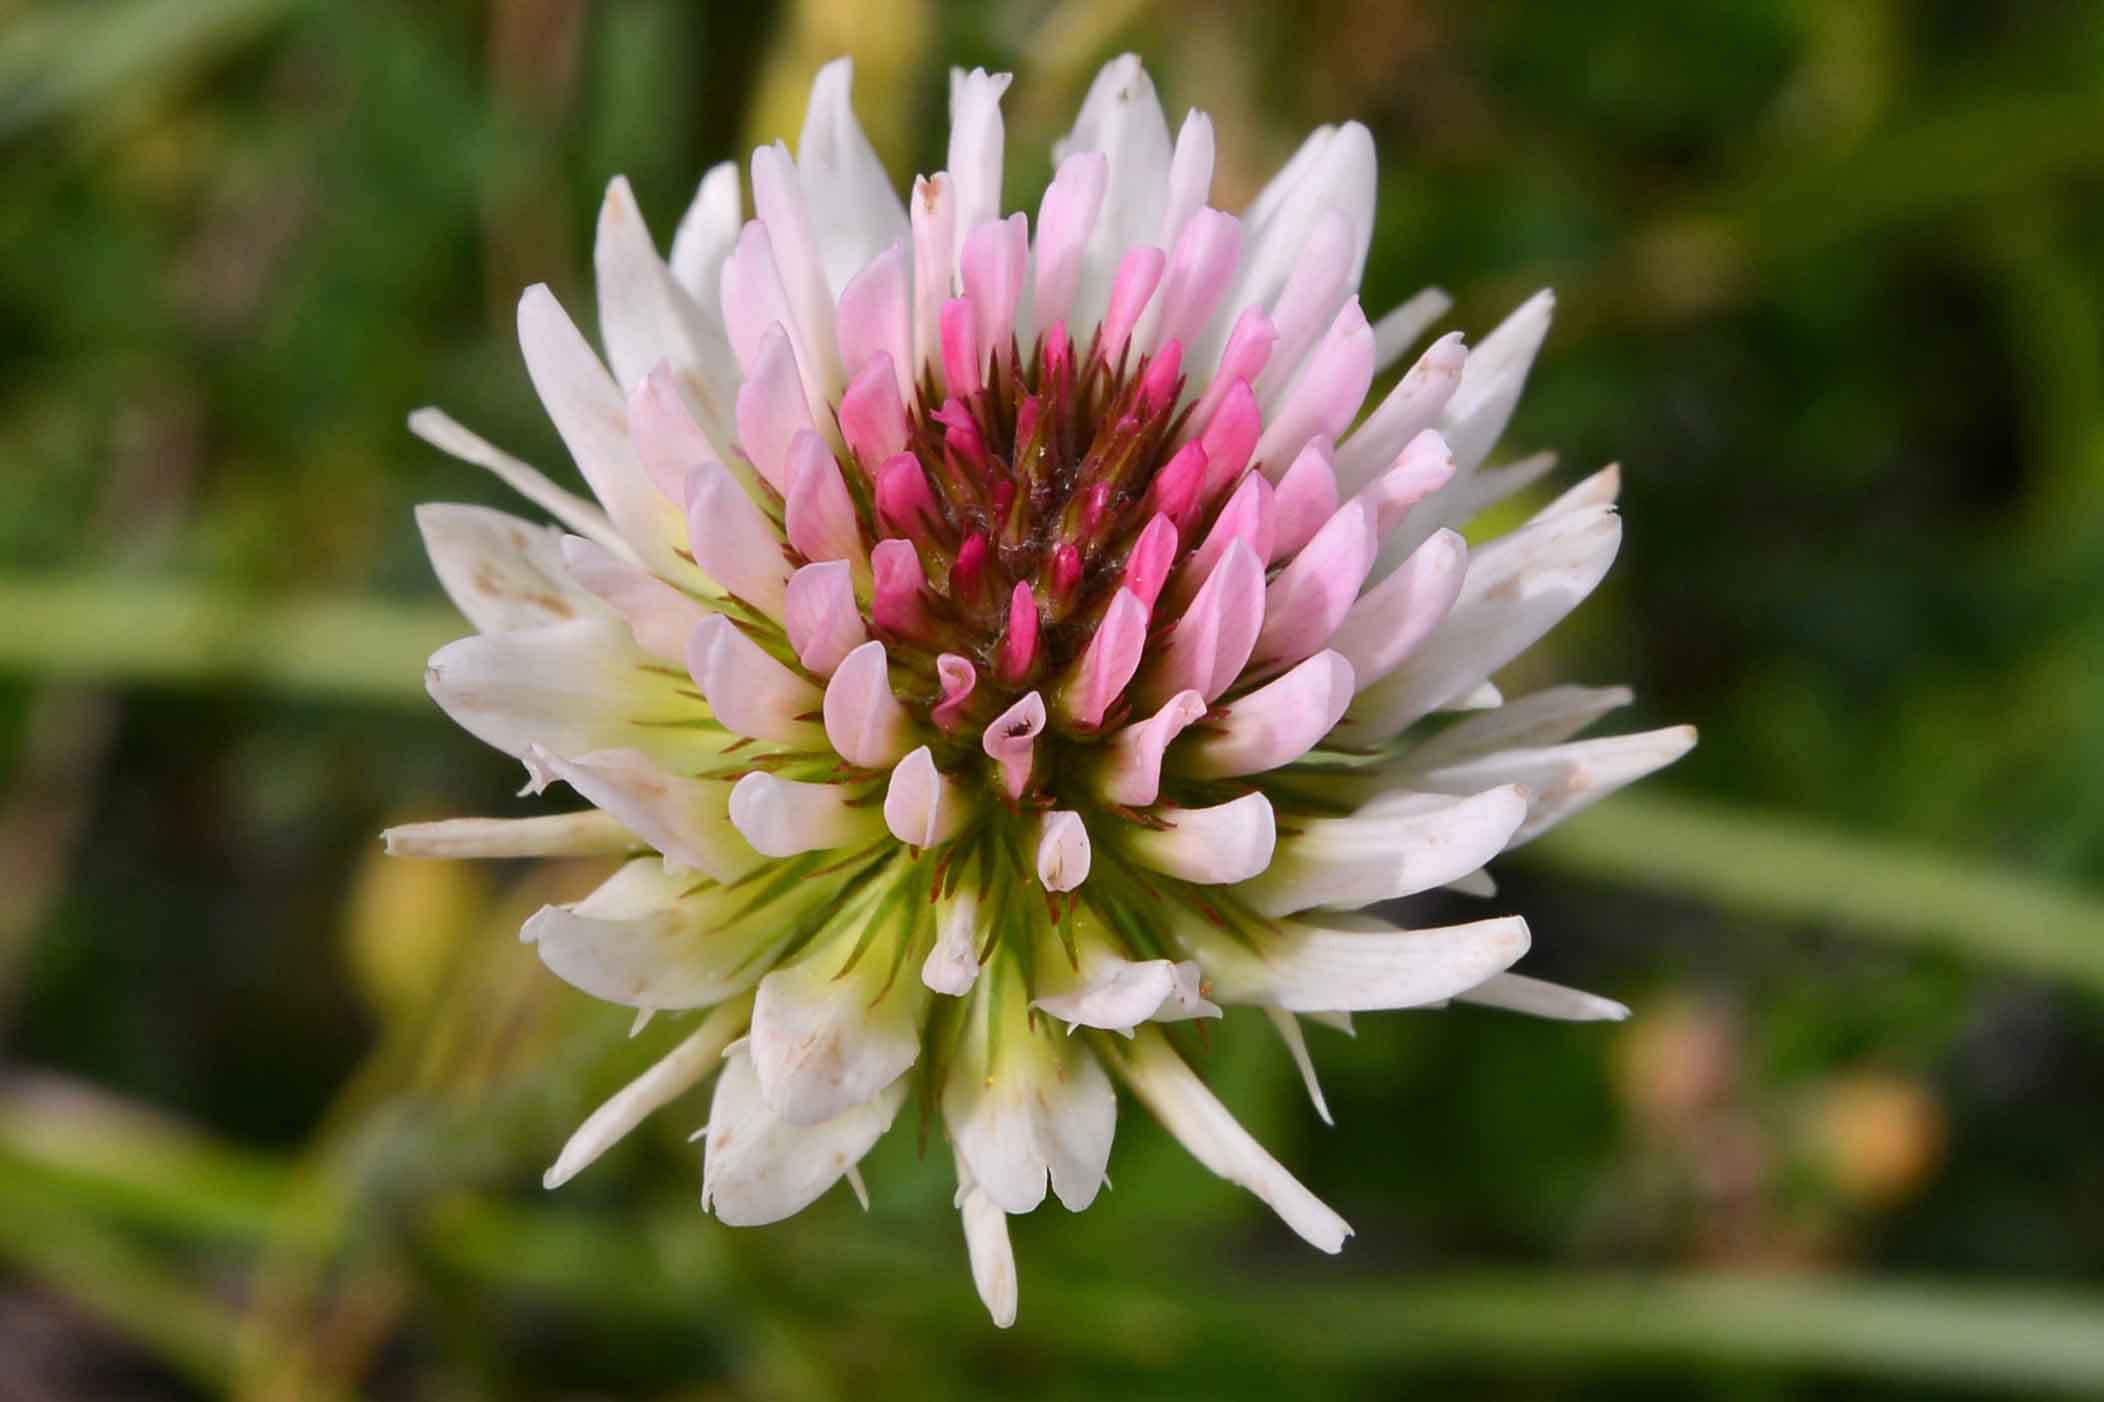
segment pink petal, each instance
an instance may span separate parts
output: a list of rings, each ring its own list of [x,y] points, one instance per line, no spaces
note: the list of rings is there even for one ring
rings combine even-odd
[[[818,737],[808,718],[820,705],[821,693],[770,656],[726,617],[712,613],[697,624],[689,638],[686,651],[687,668],[719,722],[735,734],[790,745],[806,745]]]
[[[1339,509],[1270,585],[1266,592],[1264,624],[1253,653],[1253,664],[1262,667],[1295,663],[1320,648],[1346,615],[1372,567],[1378,548],[1374,506],[1357,498]]]
[[[1332,464],[1331,441],[1319,435],[1304,447],[1279,482],[1275,502],[1277,510],[1277,534],[1275,559],[1289,559],[1307,544],[1335,513],[1340,499]]]
[[[1040,325],[1046,326],[1067,317],[1083,263],[1085,251],[1103,201],[1108,178],[1108,160],[1102,153],[1090,151],[1070,155],[1060,163],[1055,177],[1046,190],[1040,206],[1035,247],[1035,284],[1034,313]]]
[[[1298,759],[1333,729],[1354,695],[1352,666],[1336,652],[1324,651],[1311,657],[1281,677],[1242,698],[1208,723],[1210,732],[1179,754],[1178,770],[1206,778],[1232,777],[1268,771]]]
[[[785,496],[789,485],[788,448],[796,433],[814,429],[788,333],[776,324],[760,335],[746,382],[738,390],[735,414],[742,450],[763,479]]]
[[[855,601],[851,569],[845,561],[833,560],[804,565],[790,579],[785,594],[784,623],[787,636],[803,668],[817,676],[830,677],[848,652],[866,641],[866,631]]]
[[[687,639],[694,626],[710,612],[688,595],[650,572],[625,561],[598,544],[580,537],[564,535],[560,543],[564,563],[581,586],[607,603],[626,619],[639,647],[664,661],[683,664]]]
[[[858,571],[866,558],[856,511],[835,457],[815,432],[806,429],[797,433],[788,450],[789,485],[785,505],[785,527],[790,544],[809,561],[846,561]]]
[[[839,408],[840,429],[847,445],[868,472],[908,447],[909,422],[888,352],[874,351],[845,392]]]
[[[1369,686],[1389,674],[1419,646],[1446,616],[1459,593],[1466,571],[1467,547],[1461,536],[1448,528],[1434,533],[1386,578],[1356,601],[1328,643],[1351,663],[1359,687]]]
[[[1247,381],[1238,380],[1230,384],[1221,404],[1199,440],[1206,451],[1209,465],[1202,500],[1213,501],[1238,479],[1251,460],[1251,455],[1259,441],[1263,423],[1254,395]]]
[[[1351,289],[1346,280],[1348,252],[1354,241],[1350,220],[1340,211],[1331,207],[1319,219],[1269,315],[1278,335],[1266,372],[1254,383],[1261,403],[1276,407],[1280,395]]]
[[[1212,208],[1202,208],[1190,217],[1173,249],[1153,313],[1153,345],[1170,339],[1188,341],[1204,329],[1234,273],[1241,246],[1240,224],[1234,217]]]
[[[628,401],[628,424],[636,453],[650,479],[668,499],[677,502],[683,500],[687,472],[706,461],[721,461],[718,453],[681,398],[669,365],[661,364],[639,383]]]
[[[781,618],[785,588],[792,568],[784,553],[775,527],[751,500],[726,467],[709,460],[694,468],[687,476],[686,495],[689,542],[697,565],[732,595],[776,619]]]
[[[988,725],[982,736],[982,749],[1000,765],[1004,787],[1010,798],[1020,798],[1028,786],[1034,760],[1034,740],[1044,730],[1047,720],[1046,708],[1039,694],[1034,691],[1025,695]]]
[[[1098,764],[1099,793],[1106,801],[1136,808],[1153,804],[1158,797],[1161,765],[1166,748],[1184,729],[1204,715],[1208,704],[1199,692],[1189,689],[1169,698],[1152,717],[1117,730]]]
[[[1170,593],[1172,605],[1181,608],[1208,577],[1230,544],[1238,540],[1246,542],[1262,563],[1268,564],[1275,554],[1276,516],[1273,487],[1262,474],[1247,474],[1218,514],[1204,541],[1177,571],[1175,584]]]
[[[942,309],[954,289],[953,259],[955,243],[956,213],[955,192],[949,174],[939,172],[916,179],[909,205],[913,235],[914,358],[912,380],[940,366]]]
[[[1359,498],[1375,506],[1377,534],[1385,537],[1417,503],[1447,483],[1455,472],[1455,462],[1443,437],[1436,430],[1426,429],[1412,438],[1392,466],[1359,494]]]
[[[1018,308],[1028,272],[1029,241],[1026,217],[1018,211],[1006,219],[979,225],[967,234],[960,259],[960,274],[965,296],[973,308],[976,345],[995,359],[1005,359],[1016,336]]]
[[[741,371],[748,376],[754,375],[764,337],[770,327],[783,326],[785,337],[794,317],[780,276],[767,226],[757,219],[746,222],[719,273],[721,304],[726,332]]]
[[[1150,611],[1159,597],[1177,553],[1179,534],[1174,522],[1165,514],[1156,514],[1144,527],[1128,555],[1124,573],[1124,587],[1133,592]]]
[[[1372,380],[1373,335],[1355,297],[1346,302],[1322,340],[1310,354],[1293,386],[1283,395],[1253,454],[1275,480],[1310,437],[1323,434],[1334,440],[1350,426]]]
[[[1142,245],[1131,248],[1119,263],[1101,333],[1104,358],[1113,365],[1118,364],[1140,315],[1154,294],[1166,267],[1166,256],[1160,248]]]
[[[905,248],[899,243],[880,252],[847,283],[840,296],[835,319],[835,331],[844,374],[855,382],[878,356],[886,357],[894,383],[895,399],[910,396],[914,390],[907,373],[911,362],[911,312]]]
[[[1187,432],[1200,435],[1208,431],[1235,382],[1253,383],[1265,368],[1277,338],[1276,330],[1266,313],[1259,307],[1248,307],[1240,314],[1229,333],[1220,361],[1209,384],[1193,410]]]
[[[921,593],[925,580],[918,553],[910,541],[894,538],[877,542],[870,554],[873,583],[871,618],[877,627],[898,638],[916,640],[928,632],[927,614]]]
[[[882,768],[895,762],[908,750],[909,716],[891,690],[886,650],[880,641],[870,640],[853,649],[835,669],[824,693],[822,710],[826,735],[836,753],[849,763],[862,768]]]
[[[942,690],[942,698],[933,708],[932,717],[938,727],[946,731],[954,731],[961,721],[963,709],[976,687],[976,670],[969,659],[955,653],[941,653],[937,659],[937,677]]]
[[[1028,584],[1019,581],[1011,594],[1007,627],[1001,640],[995,663],[996,678],[1005,685],[1016,685],[1029,674],[1037,659],[1040,624],[1040,618],[1036,602]]]
[[[937,770],[930,749],[924,745],[912,751],[893,768],[882,808],[886,824],[894,837],[909,846],[924,849],[938,845],[956,834],[968,815],[963,790]]]
[[[1183,445],[1159,471],[1150,488],[1149,503],[1153,510],[1169,517],[1179,528],[1191,522],[1201,501],[1206,482],[1210,475],[1208,456],[1203,443],[1191,442]]]
[[[1196,690],[1209,702],[1228,689],[1247,661],[1262,626],[1264,605],[1264,567],[1247,541],[1235,540],[1229,546],[1172,631],[1166,648],[1148,671],[1141,697],[1152,704],[1185,690]]]
[[[933,526],[942,517],[920,460],[912,453],[900,453],[884,463],[877,475],[875,496],[879,528],[889,534],[902,536],[925,543]]]
[[[1435,341],[1397,383],[1366,421],[1339,447],[1337,466],[1341,478],[1346,484],[1363,485],[1391,463],[1404,444],[1437,421],[1459,383],[1468,354],[1457,331]]]
[[[979,342],[971,303],[962,298],[952,298],[944,303],[940,316],[941,354],[948,394],[967,398],[982,389],[985,364],[984,349]]]
[[[1095,728],[1130,681],[1139,664],[1147,633],[1148,606],[1128,588],[1119,589],[1060,697],[1067,720],[1082,728]]]
[[[1085,881],[1091,865],[1091,844],[1087,829],[1079,814],[1068,810],[1053,810],[1046,813],[1041,826],[1036,862],[1037,877],[1047,891],[1060,892],[1075,889]]]

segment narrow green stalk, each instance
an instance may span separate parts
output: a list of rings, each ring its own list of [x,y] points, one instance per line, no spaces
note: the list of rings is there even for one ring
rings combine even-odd
[[[177,685],[251,685],[265,690],[422,706],[424,661],[438,646],[471,630],[450,609],[336,599],[274,600],[219,586],[144,578],[96,577],[42,579],[0,578],[0,669],[60,680]]]
[[[1857,935],[1941,950],[1984,964],[2003,965],[2104,993],[2104,897],[2049,884],[1970,861],[1879,841],[1780,815],[1753,814],[1709,803],[1639,792],[1618,795],[1524,849],[1518,860],[1536,861],[1578,875],[1699,899],[1731,910],[1789,921],[1834,924]]]

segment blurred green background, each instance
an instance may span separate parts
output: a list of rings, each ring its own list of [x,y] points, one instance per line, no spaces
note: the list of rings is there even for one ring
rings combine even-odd
[[[2104,1394],[2104,175],[2104,7],[2082,0],[1526,4],[1102,0],[686,6],[669,0],[0,0],[0,1391],[12,1398],[1660,1397]],[[1319,1258],[1129,1109],[1099,1205],[1016,1220],[1022,1321],[991,1330],[966,1274],[946,1163],[903,1124],[870,1162],[871,1213],[839,1192],[784,1227],[733,1232],[697,1209],[699,1098],[667,1113],[558,1195],[537,1178],[578,1117],[670,1042],[548,977],[511,934],[535,904],[588,890],[593,870],[382,861],[384,824],[457,812],[524,813],[516,765],[450,727],[421,694],[421,656],[457,631],[422,560],[409,509],[428,498],[507,504],[497,483],[410,440],[404,413],[432,401],[534,461],[561,463],[508,334],[516,293],[534,280],[588,306],[590,224],[604,182],[625,171],[664,239],[705,166],[795,129],[816,64],[853,52],[858,109],[897,177],[940,164],[946,65],[1009,67],[1010,203],[1033,209],[1050,147],[1098,62],[1125,47],[1147,56],[1172,117],[1204,106],[1221,132],[1216,201],[1234,209],[1316,121],[1364,118],[1384,156],[1368,307],[1442,284],[1472,340],[1536,285],[1558,286],[1561,312],[1507,449],[1559,448],[1566,482],[1608,460],[1626,464],[1628,541],[1607,588],[1523,665],[1529,676],[1638,687],[1637,725],[1696,721],[1704,743],[1675,769],[1504,863],[1502,901],[1536,929],[1530,968],[1631,1002],[1625,1026],[1550,1026],[1480,1011],[1362,1019],[1357,1039],[1315,1033],[1336,1129],[1321,1126],[1261,1018],[1229,1017],[1205,1068],[1231,1105],[1359,1230],[1342,1259]]]

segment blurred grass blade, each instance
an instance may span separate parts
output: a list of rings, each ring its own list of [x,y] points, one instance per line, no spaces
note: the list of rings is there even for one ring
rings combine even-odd
[[[43,1176],[24,1169],[11,1153],[0,1153],[0,1261],[36,1279],[144,1347],[201,1390],[217,1394],[232,1375],[236,1325],[233,1314],[210,1295],[201,1281],[184,1276],[108,1223],[97,1218]]]
[[[1579,875],[1702,900],[1728,909],[1793,921],[1833,923],[1857,933],[1915,947],[1932,946],[1983,964],[2002,964],[2104,993],[2104,899],[1952,856],[1882,842],[1793,818],[1754,814],[1715,804],[1653,794],[1626,792],[1550,833],[1525,850],[1525,856]]]
[[[57,121],[85,117],[100,126],[115,109],[132,116],[151,106],[146,97],[243,40],[290,6],[289,0],[104,0],[103,4],[38,4],[0,27],[0,141]]]
[[[424,660],[438,647],[471,631],[449,608],[400,606],[338,599],[268,600],[235,590],[174,581],[106,577],[44,580],[0,579],[0,669],[65,680],[196,685],[244,683],[271,690],[424,706]]]

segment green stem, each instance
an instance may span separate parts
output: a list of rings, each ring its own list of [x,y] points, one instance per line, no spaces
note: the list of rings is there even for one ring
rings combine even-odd
[[[448,609],[334,599],[271,600],[221,586],[144,578],[0,578],[0,669],[74,681],[198,685],[248,684],[267,690],[422,706],[424,661],[438,646],[471,630]]]
[[[1782,815],[1757,815],[1711,803],[1647,793],[1621,794],[1525,848],[1522,857],[1579,875],[1699,899],[1728,909],[1782,920],[1839,924],[1857,935],[1940,949],[1980,963],[2005,965],[2104,993],[2104,899],[1958,858],[1882,842]]]

